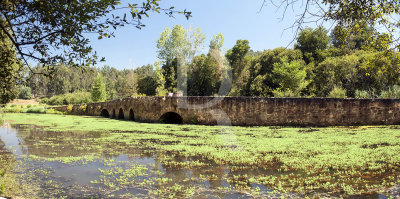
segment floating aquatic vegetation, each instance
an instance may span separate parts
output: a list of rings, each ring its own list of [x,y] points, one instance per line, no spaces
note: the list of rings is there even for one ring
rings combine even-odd
[[[333,127],[319,128],[269,127],[232,127],[233,131],[228,136],[235,136],[234,140],[225,140],[218,126],[149,124],[92,117],[57,115],[7,114],[5,118],[15,124],[28,124],[37,126],[14,126],[21,129],[16,133],[20,141],[21,149],[26,156],[26,161],[40,162],[44,164],[56,164],[68,168],[94,168],[93,178],[84,187],[89,192],[102,190],[100,196],[109,197],[151,196],[156,197],[194,197],[206,194],[222,197],[231,194],[239,194],[260,197],[333,197],[362,196],[366,194],[386,194],[399,193],[393,188],[400,184],[400,131],[396,126]],[[84,196],[99,196],[88,194]]]

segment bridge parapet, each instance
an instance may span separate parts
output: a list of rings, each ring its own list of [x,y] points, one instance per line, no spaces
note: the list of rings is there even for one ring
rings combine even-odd
[[[119,119],[132,120],[140,122],[158,122],[162,120],[167,122],[203,124],[211,125],[220,124],[248,126],[279,125],[302,126],[326,126],[349,125],[381,125],[400,124],[400,99],[348,99],[326,98],[270,98],[248,97],[134,97],[105,102],[95,103],[91,103],[84,105],[73,105],[72,114],[78,114],[109,117]],[[204,108],[199,108],[193,105],[202,105],[218,98],[216,105]],[[65,107],[58,107],[57,110],[65,110]]]

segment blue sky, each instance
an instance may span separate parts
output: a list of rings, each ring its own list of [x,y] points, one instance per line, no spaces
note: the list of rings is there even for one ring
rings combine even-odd
[[[157,59],[157,54],[156,41],[159,37],[161,32],[167,27],[171,28],[175,25],[180,24],[185,27],[192,26],[200,28],[207,37],[205,44],[204,52],[207,52],[207,47],[210,39],[216,34],[221,33],[225,36],[225,41],[223,49],[227,50],[233,47],[238,39],[245,39],[249,40],[251,48],[256,51],[259,50],[271,49],[282,46],[286,46],[293,47],[290,43],[294,37],[294,31],[285,29],[291,26],[295,19],[294,12],[290,9],[281,21],[282,13],[268,1],[267,5],[258,13],[262,4],[262,0],[161,0],[162,7],[167,7],[174,6],[178,10],[186,9],[192,12],[193,17],[188,20],[182,15],[176,15],[174,19],[162,14],[152,13],[149,18],[144,20],[146,27],[140,30],[130,26],[119,29],[115,32],[115,38],[98,40],[93,36],[91,44],[100,57],[105,57],[107,61],[97,65],[99,66],[108,65],[120,69],[126,68],[131,69],[139,67],[146,64],[153,64]]]

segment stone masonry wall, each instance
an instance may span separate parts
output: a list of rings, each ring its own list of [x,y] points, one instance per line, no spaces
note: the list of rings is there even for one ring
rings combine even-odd
[[[251,126],[270,125],[311,126],[363,125],[367,125],[400,124],[400,99],[345,99],[323,98],[266,98],[244,97],[138,97],[99,103],[92,103],[85,105],[73,105],[72,114],[77,114],[97,116],[101,116],[103,110],[109,113],[109,118],[117,118],[122,110],[123,119],[133,119],[140,122],[158,122],[164,113],[173,112],[179,114],[182,118],[184,123],[207,124],[213,125],[215,124]],[[217,100],[217,103],[212,106],[204,108],[195,108],[194,105],[203,105],[212,100]],[[56,109],[65,111],[68,107],[59,107]]]

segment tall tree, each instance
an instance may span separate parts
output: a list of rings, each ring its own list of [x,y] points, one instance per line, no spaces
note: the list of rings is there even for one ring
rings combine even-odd
[[[217,93],[221,83],[223,77],[223,73],[227,70],[226,69],[223,64],[220,49],[222,48],[224,41],[224,36],[220,33],[213,37],[213,38],[210,42],[208,55],[206,56],[203,54],[194,58],[192,63],[189,68],[188,75],[188,95],[197,96],[209,96],[213,95]]]
[[[318,51],[326,49],[331,40],[327,33],[329,32],[325,29],[326,28],[320,26],[315,29],[309,28],[302,30],[299,34],[297,38],[297,42],[295,45],[295,49],[300,49],[303,53],[305,59],[307,63],[312,62],[317,57],[317,53]]]
[[[155,72],[153,68],[153,65],[147,64],[149,65],[145,65],[134,70],[138,80],[137,85],[137,92],[140,94],[144,94],[148,96],[152,96],[156,95],[157,84],[157,80]]]
[[[156,81],[156,95],[159,96],[166,96],[164,95],[168,92],[167,91],[165,88],[165,79],[163,75],[162,70],[158,65],[158,62],[156,65],[155,77]]]
[[[278,97],[285,96],[300,96],[301,92],[309,83],[305,78],[307,74],[305,69],[305,65],[303,60],[296,60],[289,62],[288,58],[284,56],[280,60],[280,62],[274,64],[274,68],[272,72],[274,77],[273,81],[280,87],[274,91],[274,95]]]
[[[236,81],[246,64],[245,55],[249,52],[250,48],[248,40],[237,40],[235,46],[226,53],[226,58],[227,58],[232,69],[232,73],[233,81]]]
[[[94,102],[98,102],[103,101],[106,99],[106,90],[103,77],[101,74],[102,73],[98,73],[96,78],[94,80],[93,86],[91,91],[92,99]]]
[[[21,63],[17,58],[15,49],[12,47],[11,42],[4,32],[0,32],[0,97],[0,104],[5,104],[16,97],[17,93],[17,81],[20,79]],[[0,23],[4,23],[1,17],[0,18]]]
[[[165,62],[161,69],[162,69],[162,73],[165,80],[165,85],[164,83],[165,89],[169,92],[176,92],[177,90],[177,85],[178,79],[177,81],[178,73],[178,67],[179,63],[177,58],[173,59],[173,60]],[[182,65],[181,67],[183,67]]]
[[[191,62],[193,58],[199,51],[201,49],[205,39],[205,35],[204,35],[199,28],[190,27],[186,29],[181,26],[183,25],[175,25],[171,31],[168,27],[162,32],[160,37],[157,41],[158,54],[158,58],[164,62],[162,68],[164,77],[166,82],[165,87],[169,92],[177,91],[178,87],[182,89],[186,87],[184,79],[185,80],[187,76],[187,64]],[[182,78],[178,81],[178,77]]]
[[[224,37],[222,33],[218,33],[220,34],[215,35],[211,41],[210,42],[210,46],[209,44],[210,50],[212,49],[216,49],[221,50],[222,46],[223,48],[224,41]]]
[[[387,47],[390,42],[390,36],[386,33],[380,33],[374,28],[369,25],[364,23],[365,24],[354,24],[351,29],[338,25],[332,30],[331,36],[333,45],[338,48],[344,48],[352,50],[358,49],[359,50],[363,49],[366,50],[373,50],[384,51]]]
[[[201,49],[205,39],[205,35],[201,31],[199,28],[188,27],[186,30],[182,25],[176,25],[171,29],[167,28],[162,32],[160,37],[157,41],[158,54],[158,58],[164,62],[171,61],[175,59],[180,59],[181,62],[185,63],[189,63],[197,52]]]

